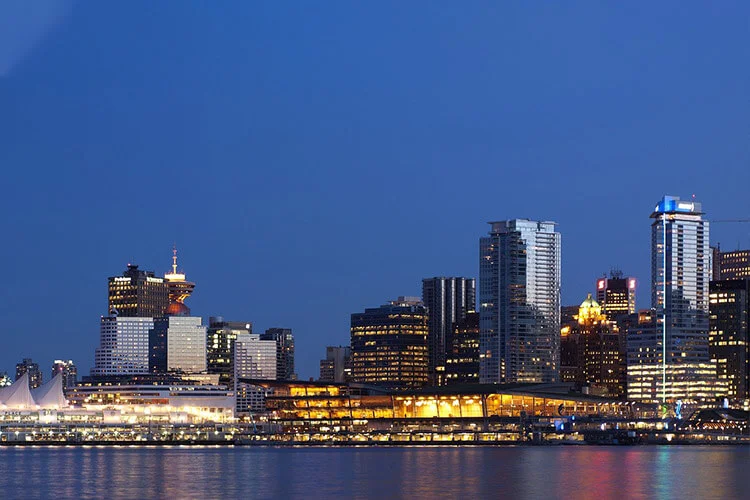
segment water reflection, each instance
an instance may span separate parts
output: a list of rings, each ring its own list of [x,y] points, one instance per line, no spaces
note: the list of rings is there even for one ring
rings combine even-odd
[[[746,495],[749,482],[745,472],[750,454],[750,447],[676,447],[576,447],[424,448],[184,448],[91,447],[0,448],[0,489],[4,498],[14,498],[27,494],[33,497],[82,498],[134,498],[138,497],[205,498],[227,497],[280,498],[348,497],[359,498],[403,497],[518,498],[604,498],[617,497],[666,499],[682,496],[706,498],[740,498]]]

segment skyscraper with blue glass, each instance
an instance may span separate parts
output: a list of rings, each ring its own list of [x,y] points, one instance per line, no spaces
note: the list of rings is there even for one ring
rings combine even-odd
[[[651,215],[651,262],[652,274],[651,287],[652,307],[655,311],[654,321],[628,330],[628,398],[636,400],[663,401],[685,398],[701,399],[715,397],[719,388],[715,381],[715,369],[709,363],[709,288],[710,272],[709,223],[704,219],[701,204],[693,200],[685,201],[673,196],[664,196]]]

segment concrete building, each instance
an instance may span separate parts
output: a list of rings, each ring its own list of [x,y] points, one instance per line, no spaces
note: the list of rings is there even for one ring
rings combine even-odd
[[[95,351],[95,362],[91,372],[92,376],[145,374],[149,372],[149,332],[155,324],[152,317],[129,317],[107,316],[100,319],[100,345]]]
[[[457,277],[434,277],[423,279],[422,284],[422,301],[428,312],[428,325],[429,381],[431,385],[445,385],[445,379],[446,361],[451,348],[450,340],[455,324],[464,320],[469,312],[475,310],[475,280],[471,278]]]
[[[397,300],[377,308],[368,308],[362,313],[351,314],[352,381],[397,389],[422,386],[428,383],[428,319],[426,309],[417,298],[399,296]]]
[[[559,377],[560,316],[561,256],[561,237],[553,222],[540,222],[523,219],[492,222],[489,236],[480,238],[480,382],[487,383],[533,382],[538,383],[557,382]]]
[[[209,374],[220,374],[219,382],[230,387],[234,387],[233,365],[234,347],[234,342],[239,334],[252,334],[252,323],[248,321],[225,321],[223,317],[218,316],[209,318],[206,347],[207,351],[207,369]]]
[[[77,368],[72,360],[55,360],[52,365],[51,379],[52,378],[59,374],[61,375],[62,386],[64,391],[74,387],[78,381]]]
[[[169,288],[163,278],[156,277],[152,271],[139,270],[138,265],[128,264],[126,271],[120,276],[110,277],[108,287],[108,309],[111,316],[126,317],[145,317],[150,318],[162,316],[169,306]]]
[[[166,373],[170,372],[183,373],[202,373],[207,371],[206,356],[206,326],[202,325],[201,317],[179,316],[166,316],[154,319],[154,327],[149,333],[149,371],[153,373]]]
[[[283,328],[270,328],[260,335],[260,340],[275,341],[277,349],[277,365],[276,372],[278,380],[296,380],[295,364],[294,361],[295,356],[294,337],[291,329]]]
[[[710,282],[709,309],[709,351],[712,362],[716,364],[717,378],[727,383],[727,396],[733,403],[750,399],[750,278],[714,281]]]
[[[598,279],[596,283],[596,300],[602,307],[602,313],[606,315],[609,320],[616,320],[623,316],[636,313],[636,288],[637,282],[635,278],[630,276],[625,277],[621,271],[613,270],[608,277],[606,276]]]
[[[449,338],[449,351],[447,357],[445,375],[446,385],[471,384],[479,384],[479,349],[480,341],[479,312],[468,312],[463,319],[454,323],[453,331]]]
[[[234,372],[237,412],[257,412],[265,410],[265,397],[269,392],[253,384],[246,383],[241,379],[250,379],[273,380],[277,379],[277,343],[273,340],[262,340],[258,334],[238,334],[234,342]]]
[[[719,262],[720,277],[715,277],[716,280],[750,279],[750,250],[735,250],[737,251],[719,252],[720,264]]]
[[[351,348],[348,346],[326,346],[326,358],[320,361],[320,370],[319,381],[339,383],[345,383],[349,381],[351,377]]]
[[[31,358],[24,358],[21,363],[16,364],[16,376],[15,380],[18,381],[24,374],[28,374],[28,383],[30,389],[34,389],[42,385],[43,381],[43,376],[38,364],[34,362]]]

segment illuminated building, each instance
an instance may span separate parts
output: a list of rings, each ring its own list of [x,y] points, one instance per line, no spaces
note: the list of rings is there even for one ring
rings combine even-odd
[[[114,376],[138,374],[144,374],[149,372],[149,332],[155,324],[152,317],[130,317],[109,316],[100,318],[100,345],[95,351],[95,361],[94,366],[91,370],[91,375],[100,376],[110,375]]]
[[[655,311],[654,321],[629,328],[627,340],[628,399],[644,401],[669,400],[677,398],[714,398],[721,394],[724,385],[715,382],[715,367],[709,362],[708,331],[710,256],[708,222],[702,218],[701,204],[693,201],[682,201],[677,197],[665,196],[657,205],[652,215],[652,306]]]
[[[428,348],[427,344],[428,326],[427,310],[416,299],[401,297],[397,300],[377,308],[370,308],[361,313],[351,314],[352,380],[355,382],[397,388],[418,387],[426,384],[428,380]]]
[[[479,339],[480,335],[479,324],[479,313],[471,311],[467,313],[464,318],[454,324],[453,331],[449,338],[450,347],[446,362],[445,376],[447,385],[464,384],[475,384],[479,382]]]
[[[601,428],[603,418],[631,418],[641,410],[638,406],[599,397],[572,393],[567,384],[490,384],[452,385],[391,393],[381,392],[370,386],[304,382],[285,383],[273,381],[248,381],[274,391],[266,399],[269,422],[289,437],[305,440],[335,440],[337,435],[352,441],[481,441],[516,442],[524,440],[525,430],[535,422],[554,428],[568,422],[595,416],[597,428]]]
[[[1,373],[0,374],[0,388],[12,385],[13,381],[8,375],[7,373],[3,372]]]
[[[326,349],[326,358],[320,361],[320,373],[319,380],[325,382],[343,383],[348,382],[351,377],[351,348],[348,346],[328,346]]]
[[[423,284],[422,301],[428,312],[428,360],[429,380],[432,385],[443,385],[445,381],[446,360],[451,349],[450,341],[454,324],[464,320],[468,311],[475,311],[475,280],[470,278],[456,277],[435,277],[421,280]]]
[[[53,378],[60,373],[61,376],[63,390],[64,391],[75,386],[77,382],[77,369],[72,360],[55,360],[53,363],[51,377]]]
[[[153,272],[139,270],[137,265],[128,264],[127,269],[122,276],[109,278],[108,294],[109,298],[109,310],[111,315],[122,317],[146,317],[150,318],[162,316],[169,305],[169,291],[167,283],[161,278],[155,277]]]
[[[252,333],[252,322],[225,321],[223,317],[209,317],[209,324],[207,332],[207,341],[206,345],[207,357],[207,370],[209,374],[220,374],[219,382],[230,387],[234,387],[233,378],[233,362],[234,342],[239,334],[248,334]]]
[[[735,250],[737,251],[721,252],[720,253],[720,280],[739,279],[750,279],[750,250]],[[719,278],[713,278],[718,280]]]
[[[561,328],[561,377],[564,382],[574,383],[577,388],[584,389],[590,393],[618,398],[624,397],[625,391],[625,342],[616,325],[608,321],[602,312],[602,308],[589,294],[579,307],[579,312],[576,316],[576,324],[570,327]]]
[[[73,406],[87,411],[89,420],[112,424],[127,423],[131,424],[183,423],[230,422],[234,419],[234,393],[223,386],[211,385],[198,385],[182,382],[177,380],[152,382],[148,379],[141,381],[136,378],[132,380],[122,379],[114,380],[86,379],[68,392],[67,396]],[[85,416],[73,409],[70,413],[80,419]]]
[[[38,364],[34,362],[31,358],[24,358],[21,363],[16,364],[16,376],[15,380],[18,381],[24,374],[28,374],[28,380],[29,388],[32,389],[39,387],[43,382],[43,376]]]
[[[656,309],[657,319],[661,324],[666,342],[666,363],[708,362],[708,304],[710,263],[709,234],[708,221],[703,220],[700,203],[681,201],[675,197],[665,196],[650,217],[655,220],[652,225],[652,306]]]
[[[727,382],[727,397],[733,401],[750,399],[750,324],[750,279],[735,279],[731,280],[712,281],[710,284],[709,315],[709,350],[712,360],[716,365],[718,379]]]
[[[480,381],[485,383],[536,382],[556,382],[559,378],[561,249],[561,234],[555,231],[555,223],[518,219],[491,223],[490,235],[480,239]]]
[[[622,316],[636,313],[636,280],[632,277],[623,277],[622,272],[618,271],[612,271],[609,278],[605,277],[599,278],[596,283],[596,299],[598,303],[602,305],[602,311],[610,320],[615,320]]]
[[[206,356],[206,329],[200,317],[180,316],[167,316],[154,319],[154,325],[149,334],[149,370],[153,373],[165,373],[169,372],[186,373],[199,373],[207,371]]]
[[[166,311],[166,315],[175,315],[190,316],[190,309],[186,306],[184,302],[192,293],[195,287],[195,283],[187,281],[185,273],[177,271],[177,250],[175,246],[173,249],[173,258],[172,271],[164,274],[164,280],[168,289],[169,304]]]
[[[260,339],[266,341],[275,341],[277,350],[276,356],[277,360],[276,377],[281,380],[292,380],[296,379],[294,359],[295,355],[294,337],[291,329],[283,328],[270,328],[260,335]]]
[[[238,379],[244,378],[259,379],[277,379],[277,342],[273,340],[262,340],[259,334],[238,334],[234,342],[234,374],[236,398],[236,408],[237,412],[260,411],[265,410],[265,401],[266,391],[261,389],[257,386],[245,383]]]

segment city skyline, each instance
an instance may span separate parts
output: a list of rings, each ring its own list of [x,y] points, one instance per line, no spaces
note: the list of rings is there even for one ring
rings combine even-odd
[[[302,379],[317,375],[324,346],[347,344],[350,313],[400,295],[419,295],[421,279],[432,275],[478,277],[476,237],[485,232],[486,221],[513,217],[556,221],[562,236],[562,304],[576,304],[592,290],[592,281],[614,266],[639,280],[639,308],[646,305],[649,271],[648,228],[643,225],[655,200],[668,193],[701,199],[709,220],[748,218],[748,90],[750,49],[746,39],[747,3],[725,2],[707,8],[699,3],[584,6],[573,3],[526,8],[512,5],[436,5],[431,10],[404,3],[300,5],[202,5],[178,10],[166,4],[77,2],[23,54],[0,53],[1,162],[7,191],[0,201],[5,286],[0,287],[0,370],[9,371],[28,355],[46,367],[53,359],[73,359],[83,374],[92,366],[106,277],[120,272],[129,261],[161,273],[170,268],[169,250],[176,241],[187,276],[199,286],[189,302],[194,315],[253,320],[260,328],[285,327],[295,331],[298,372]],[[748,224],[713,224],[712,241],[726,250],[750,247]],[[40,310],[64,321],[37,333],[33,346],[20,333]],[[3,50],[19,45],[4,37]]]

